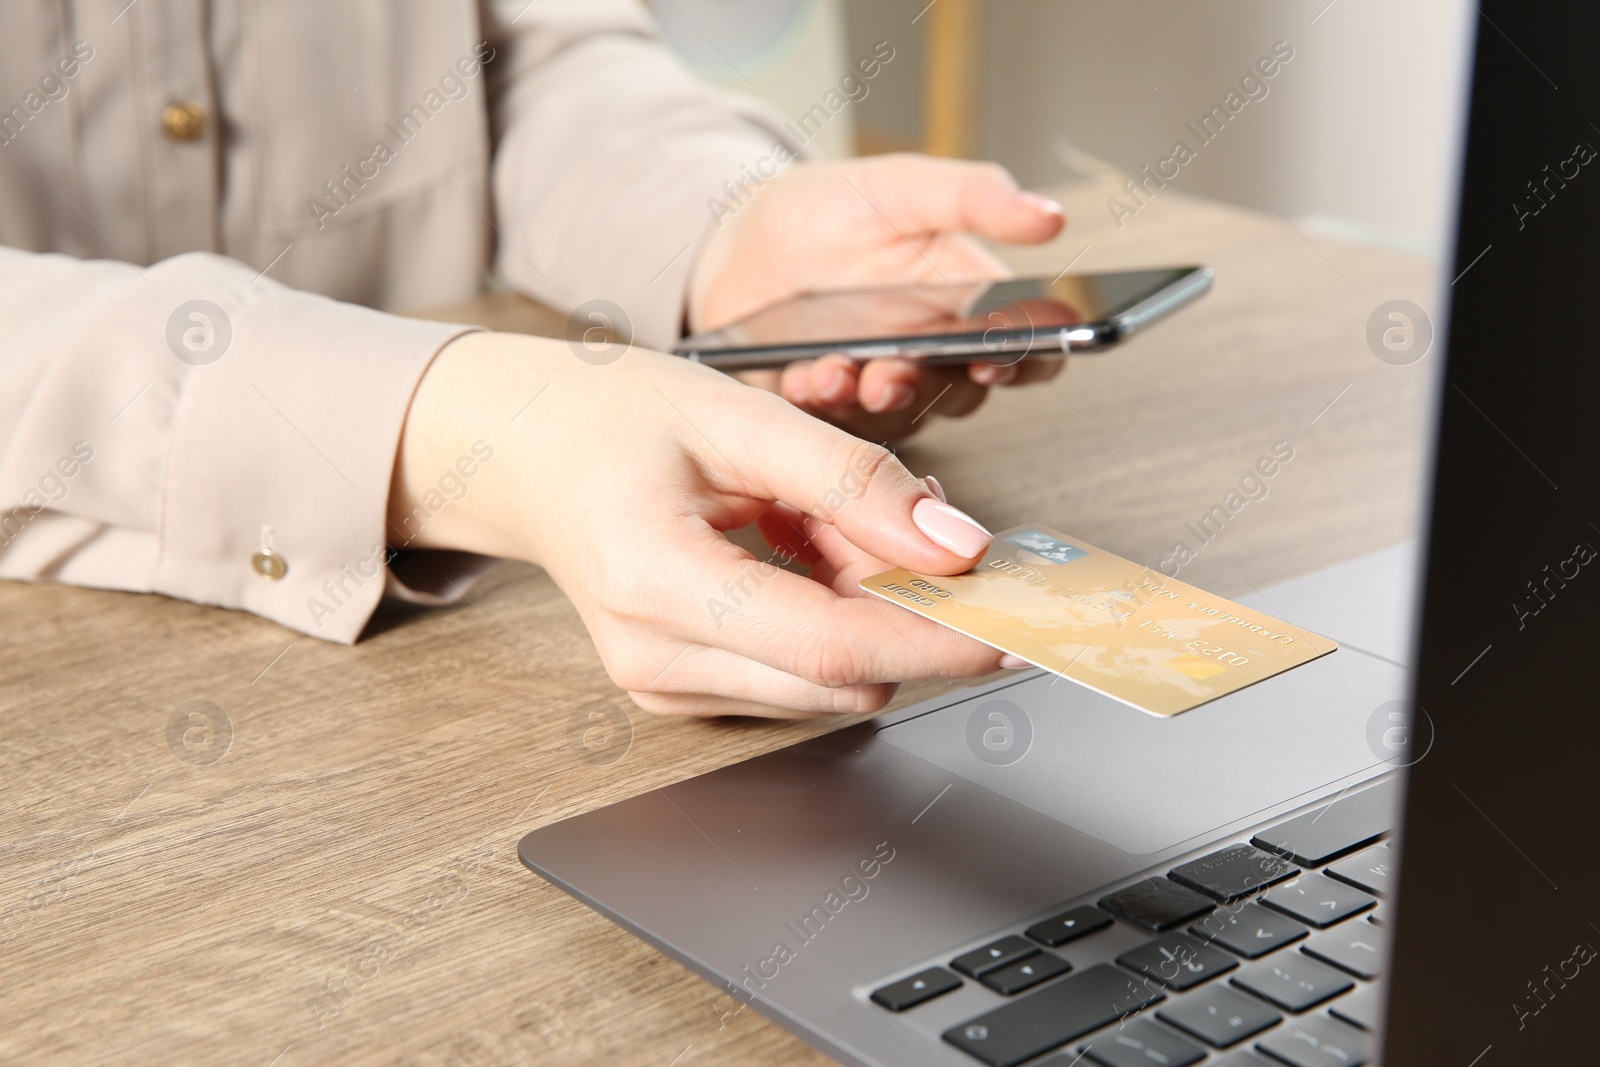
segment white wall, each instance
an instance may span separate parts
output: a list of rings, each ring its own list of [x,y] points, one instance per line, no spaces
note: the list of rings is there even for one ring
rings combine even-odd
[[[725,88],[760,95],[792,120],[820,102],[850,69],[840,0],[650,0],[649,5],[669,45],[700,77]],[[853,107],[847,106],[808,144],[824,158],[840,158],[853,153],[855,140]]]
[[[1029,184],[1046,184],[1069,175],[1053,143],[1064,134],[1080,149],[1128,170],[1167,155],[1178,138],[1199,144],[1182,126],[1211,108],[1277,40],[1287,41],[1296,55],[1267,85],[1268,96],[1245,107],[1182,174],[1173,187],[1270,211],[1246,178],[1289,216],[1335,226],[1342,219],[1403,246],[1436,251],[1445,229],[1439,193],[1448,187],[1454,133],[1449,121],[1460,35],[1474,9],[1462,0],[1333,0],[1240,0],[1071,0],[991,0],[987,7],[982,152],[1009,165]]]
[[[1440,196],[1451,184],[1451,99],[1459,83],[1460,40],[1477,15],[1469,0],[1155,0],[988,0],[983,20],[979,154],[1008,164],[1027,185],[1047,185],[1072,176],[1057,143],[1063,136],[1079,149],[1129,171],[1157,161],[1182,137],[1199,151],[1171,187],[1271,211],[1249,182],[1298,223],[1437,255],[1447,225]],[[856,121],[889,143],[919,143],[923,27],[912,20],[928,6],[924,0],[650,0],[671,44],[705,78],[733,89],[756,89],[791,117],[806,110],[836,83],[851,57],[867,54],[877,40],[890,40],[898,56],[873,85],[868,99],[847,108],[826,130],[818,146],[830,158],[851,152]],[[1267,97],[1247,104],[1216,140],[1202,148],[1183,126],[1211,108],[1279,39],[1289,43],[1295,56],[1267,85]]]

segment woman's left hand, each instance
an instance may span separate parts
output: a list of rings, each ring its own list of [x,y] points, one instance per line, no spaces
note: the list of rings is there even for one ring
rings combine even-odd
[[[722,219],[697,262],[690,288],[690,326],[697,332],[718,328],[771,304],[807,291],[905,284],[942,284],[1005,278],[1010,272],[974,236],[1010,243],[1040,243],[1057,235],[1066,222],[1060,204],[1019,187],[999,164],[938,159],[915,155],[889,155],[825,164],[797,164],[761,186],[750,199]],[[1044,380],[1061,371],[1062,359],[925,368],[903,359],[882,359],[860,364],[836,355],[793,363],[782,370],[743,372],[741,379],[776,392],[802,408],[877,441],[902,437],[918,429],[930,404],[940,414],[965,415],[980,405],[990,386]]]

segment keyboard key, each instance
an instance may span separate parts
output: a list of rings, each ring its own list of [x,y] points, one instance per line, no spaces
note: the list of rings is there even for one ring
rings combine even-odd
[[[1204,942],[1182,934],[1167,934],[1117,957],[1117,962],[1128,969],[1144,974],[1173,991],[1182,991],[1236,967],[1238,962],[1227,954],[1208,946]]]
[[[1368,1038],[1359,1031],[1330,1018],[1315,1016],[1298,1021],[1293,1025],[1263,1039],[1256,1047],[1295,1067],[1360,1067],[1368,1062],[1371,1054]]]
[[[1012,1067],[1165,999],[1160,991],[1145,988],[1143,983],[1109,964],[1099,964],[1046,986],[944,1032],[942,1038],[991,1067]]]
[[[1381,986],[1373,985],[1360,988],[1334,1001],[1329,1009],[1330,1014],[1345,1022],[1369,1031],[1376,1031],[1383,1009],[1383,992]]]
[[[1380,900],[1377,906],[1366,916],[1368,921],[1383,928],[1389,925],[1391,921],[1392,905],[1388,902]]]
[[[1178,866],[1169,872],[1169,878],[1225,902],[1230,902],[1256,892],[1299,873],[1298,869],[1281,857],[1245,844],[1236,844],[1195,861]]]
[[[1052,954],[1041,952],[1005,967],[985,973],[979,981],[994,991],[1009,996],[1071,970],[1070,963]]]
[[[1304,937],[1309,933],[1306,926],[1253,902],[1235,910],[1221,909],[1191,925],[1192,933],[1252,960]]]
[[[1301,948],[1303,952],[1329,963],[1359,978],[1370,979],[1377,977],[1386,961],[1388,948],[1386,931],[1371,924],[1355,923],[1346,925],[1319,935]]]
[[[1278,1007],[1291,1012],[1302,1012],[1354,987],[1354,983],[1343,974],[1300,954],[1286,953],[1252,966],[1233,978],[1235,985],[1261,996]]]
[[[1223,984],[1195,992],[1175,1004],[1159,1009],[1159,1018],[1184,1030],[1217,1048],[1227,1048],[1278,1023],[1282,1017],[1277,1011],[1253,997],[1247,996]]]
[[[1090,1062],[1108,1067],[1187,1067],[1202,1060],[1206,1054],[1204,1049],[1153,1023],[1141,1019],[1129,1022],[1124,1026],[1085,1045],[1083,1050]]]
[[[963,954],[952,961],[951,965],[955,970],[974,978],[980,977],[987,972],[1009,965],[1038,951],[1036,946],[1020,936],[1010,935],[990,944]]]
[[[1212,910],[1215,905],[1210,898],[1165,878],[1156,878],[1135,884],[1101,899],[1100,907],[1125,920],[1153,932],[1162,932]]]
[[[1347,795],[1330,804],[1256,834],[1251,842],[1263,849],[1285,856],[1303,866],[1317,866],[1369,844],[1394,829],[1401,800],[1398,784],[1390,781]]]
[[[1084,905],[1033,925],[1025,931],[1027,936],[1052,947],[1057,947],[1110,925],[1114,921],[1111,917],[1096,907]]]
[[[963,984],[960,978],[942,968],[934,967],[876,990],[871,995],[872,1001],[889,1010],[897,1012],[902,1011],[957,988]]]
[[[1335,878],[1355,886],[1379,897],[1389,897],[1393,895],[1397,872],[1393,852],[1388,844],[1381,844],[1367,849],[1330,866],[1326,873]]]
[[[1262,903],[1301,921],[1319,927],[1327,927],[1373,906],[1375,902],[1373,897],[1346,884],[1334,881],[1320,874],[1312,874],[1284,883],[1268,892],[1262,899]]]

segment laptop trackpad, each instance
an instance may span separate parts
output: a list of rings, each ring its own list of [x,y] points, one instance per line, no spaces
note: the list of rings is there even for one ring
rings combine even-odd
[[[876,737],[890,744],[1110,844],[1133,857],[1155,854],[1382,762],[1382,748],[1367,738],[1374,722],[1380,739],[1387,722],[1379,707],[1405,696],[1405,671],[1357,649],[1346,648],[1173,718],[1157,718],[1048,674],[883,728]]]

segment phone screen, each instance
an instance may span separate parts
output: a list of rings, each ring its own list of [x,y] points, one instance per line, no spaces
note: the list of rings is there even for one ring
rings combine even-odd
[[[1053,278],[1022,278],[993,282],[848,290],[807,294],[773,305],[719,330],[687,339],[677,350],[703,358],[722,352],[769,350],[796,354],[830,346],[847,352],[890,341],[915,353],[917,339],[950,339],[1039,333],[1058,334],[1061,327],[1108,322],[1200,270],[1194,266],[1123,272],[1066,274]]]

